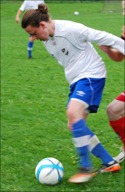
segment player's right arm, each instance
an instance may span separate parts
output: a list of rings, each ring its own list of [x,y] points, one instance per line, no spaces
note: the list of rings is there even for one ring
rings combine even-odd
[[[19,9],[16,15],[16,23],[19,23],[20,21],[20,17],[22,13],[23,12]]]
[[[21,6],[17,12],[16,17],[16,23],[19,23],[20,21],[20,17],[22,13],[26,8],[27,4],[31,2],[29,1],[24,1]]]

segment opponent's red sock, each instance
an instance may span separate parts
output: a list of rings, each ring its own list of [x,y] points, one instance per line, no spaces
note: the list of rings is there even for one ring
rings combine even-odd
[[[109,121],[110,125],[116,133],[116,135],[117,133],[123,143],[125,149],[125,117],[123,117],[115,121]]]

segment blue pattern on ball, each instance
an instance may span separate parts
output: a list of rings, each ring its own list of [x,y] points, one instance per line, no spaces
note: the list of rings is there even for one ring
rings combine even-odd
[[[42,169],[47,168],[53,168],[49,171],[51,172],[48,172],[46,176],[47,176],[52,173],[53,170],[56,169],[58,174],[58,181],[61,181],[62,180],[62,176],[61,178],[59,171],[60,169],[63,173],[64,172],[64,168],[59,166],[59,164],[60,162],[56,163],[58,164],[54,164],[51,160],[46,158],[46,160],[50,161],[52,164],[41,165],[38,169],[36,175],[37,180],[39,181],[39,177],[40,173],[42,170]]]

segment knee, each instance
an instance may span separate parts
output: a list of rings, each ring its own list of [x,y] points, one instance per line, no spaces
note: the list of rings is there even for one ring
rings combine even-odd
[[[71,130],[72,126],[72,124],[76,123],[76,122],[82,118],[82,116],[77,112],[79,111],[75,110],[69,108],[67,111],[68,122],[68,126]]]
[[[107,107],[107,111],[106,109],[108,116],[115,114],[116,112],[115,108],[111,105],[108,105]]]
[[[109,105],[108,104],[106,111],[108,116],[113,113],[112,107]]]

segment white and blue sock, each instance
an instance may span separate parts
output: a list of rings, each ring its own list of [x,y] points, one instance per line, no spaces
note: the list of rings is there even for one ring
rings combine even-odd
[[[79,155],[80,159],[80,167],[82,167],[87,168],[92,167],[91,159],[90,159],[88,147],[89,145],[89,140],[91,135],[90,132],[91,132],[86,125],[84,120],[82,119],[72,125],[72,129],[73,139],[74,143]]]
[[[107,165],[105,164],[110,164],[114,162],[114,160],[111,156],[103,146],[100,142],[97,136],[95,135],[93,135],[90,139],[90,143],[89,148],[90,152],[95,156],[101,159],[103,163],[103,164]]]
[[[28,58],[32,58],[32,51],[34,42],[29,41],[28,44],[27,51],[28,49]]]

